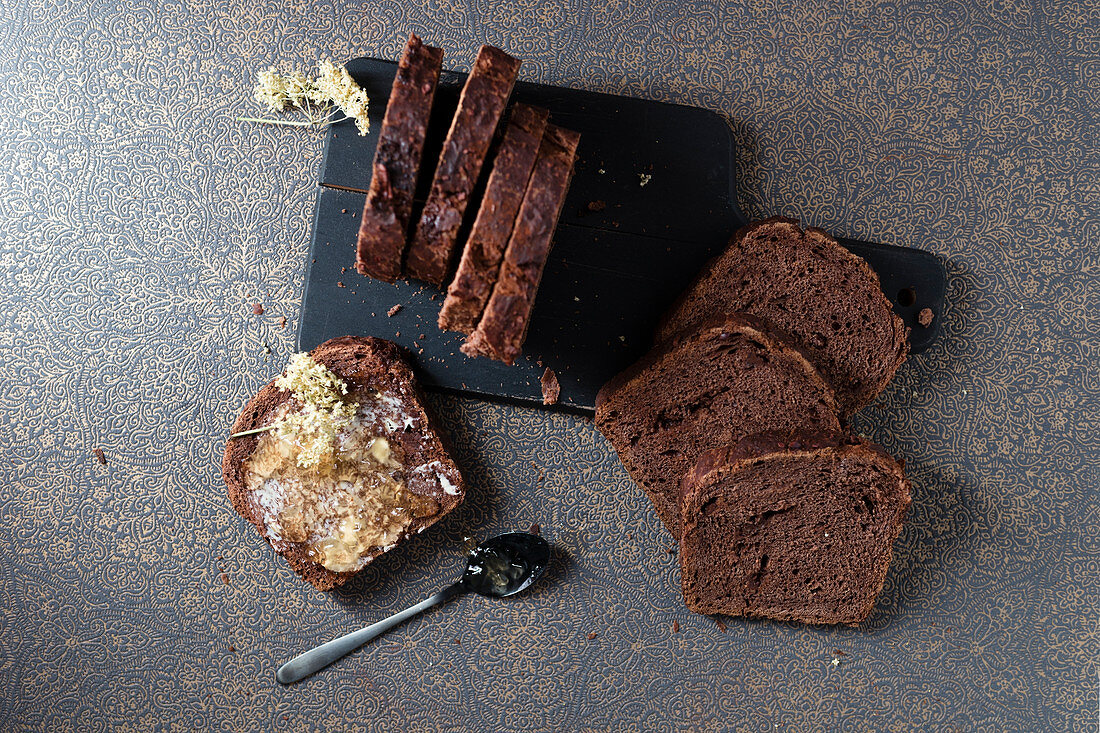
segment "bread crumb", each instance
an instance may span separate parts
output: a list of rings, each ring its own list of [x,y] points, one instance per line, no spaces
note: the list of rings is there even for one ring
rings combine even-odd
[[[254,315],[263,315],[264,311],[263,305],[257,302],[252,304],[252,311]]]
[[[598,169],[598,174],[602,175],[606,173],[606,170],[602,168]]]
[[[919,325],[926,328],[932,324],[934,316],[933,311],[929,308],[923,308],[918,314],[917,320]]]
[[[834,649],[833,652],[834,656],[839,657],[847,656],[847,653],[839,649]],[[934,626],[934,621],[933,624]]]
[[[287,319],[284,315],[280,319],[280,323],[279,325],[280,329],[285,329],[285,328],[287,324]]]
[[[338,281],[337,283],[337,287],[342,288],[346,288],[346,286],[342,281]]]
[[[725,632],[727,631],[727,627],[725,623],[721,619],[717,617],[713,619],[718,627],[720,631]]]
[[[597,638],[597,633],[595,632],[590,632],[587,636],[588,641],[589,640],[593,640]]]
[[[94,448],[93,452],[98,462],[102,465],[107,465],[107,460],[104,453],[103,449],[99,448]]]
[[[222,572],[219,576],[223,583],[224,584],[228,585],[230,581],[229,577],[226,573]]]
[[[454,644],[461,644],[461,640],[460,637],[455,637],[452,642]]]
[[[833,657],[831,661],[832,666],[835,667],[839,666],[840,662],[840,659],[836,657]]]
[[[548,405],[557,404],[560,396],[560,384],[554,371],[547,367],[544,371],[540,379],[540,383],[542,392],[543,404]]]
[[[606,207],[606,202],[600,200],[596,200],[588,203],[587,207],[589,211],[596,212],[603,211]]]
[[[235,652],[236,650],[235,646],[233,644],[229,644],[228,647],[228,651],[231,652]]]
[[[528,533],[536,535],[541,535],[541,530],[540,525],[536,523],[532,523],[528,529]]]
[[[674,620],[672,625],[672,629],[673,633],[680,633],[680,625],[678,620]]]
[[[674,555],[676,552],[676,545],[672,545],[665,548],[667,549],[665,550],[668,555]]]
[[[396,304],[387,311],[387,316],[391,317],[395,316],[398,312],[400,312],[403,306],[400,304]]]
[[[639,182],[640,187],[644,187],[652,180],[652,176],[648,174],[639,174],[640,184]]]
[[[346,208],[342,208],[340,212],[345,214],[349,212],[348,211]]]

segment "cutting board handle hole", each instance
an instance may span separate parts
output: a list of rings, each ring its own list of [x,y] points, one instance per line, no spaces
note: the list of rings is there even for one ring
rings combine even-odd
[[[900,290],[897,295],[897,300],[900,305],[904,307],[910,307],[914,305],[916,301],[916,294],[915,289],[911,287],[907,287]]]

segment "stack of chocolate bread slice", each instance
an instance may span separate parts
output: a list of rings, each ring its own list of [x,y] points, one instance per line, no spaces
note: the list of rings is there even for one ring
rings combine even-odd
[[[803,229],[792,219],[772,218],[740,229],[724,252],[709,263],[661,322],[653,351],[606,385],[597,398],[596,422],[635,481],[647,492],[664,524],[679,541],[683,592],[687,605],[695,611],[820,623],[857,623],[869,615],[884,579],[909,501],[909,485],[902,468],[879,447],[847,434],[842,421],[879,395],[908,354],[907,331],[882,293],[877,276],[865,263],[819,229]]]
[[[402,56],[380,133],[370,190],[365,204],[357,245],[357,268],[362,274],[391,282],[405,275],[440,287],[447,283],[459,248],[463,252],[439,317],[439,327],[468,335],[462,351],[470,356],[485,356],[511,364],[519,354],[526,335],[535,298],[571,178],[580,135],[549,124],[547,110],[516,103],[502,124],[521,62],[495,47],[483,46],[468,77],[434,170],[425,170],[421,161],[434,94],[442,63],[442,50],[426,46],[413,34]],[[433,176],[428,196],[418,217],[414,217],[413,196],[418,175]]]
[[[547,124],[518,214],[514,220],[506,249],[496,275],[492,293],[475,330],[469,336],[461,351],[470,356],[486,356],[511,364],[518,355],[525,338],[536,294],[549,254],[555,229],[570,181],[579,138],[579,134]],[[460,288],[451,288],[444,303],[461,301],[463,297]],[[485,272],[491,278],[494,274],[491,266]]]
[[[719,256],[710,262],[667,314],[658,327],[656,338],[661,341],[717,312],[739,311],[762,317],[787,333],[795,345],[804,351],[835,390],[840,411],[845,417],[873,402],[908,356],[908,331],[882,293],[878,277],[868,264],[819,228],[801,229],[797,221],[777,216],[740,229],[730,246]]]

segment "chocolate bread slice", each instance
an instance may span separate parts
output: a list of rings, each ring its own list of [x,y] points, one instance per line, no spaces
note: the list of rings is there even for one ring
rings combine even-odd
[[[748,225],[737,232],[726,250],[709,263],[664,318],[657,332],[657,341],[719,312],[742,311],[765,318],[790,335],[834,388],[842,414],[848,415],[873,401],[905,360],[909,350],[908,331],[883,294],[878,277],[863,259],[853,254],[820,229],[799,227],[798,220],[776,217]]]
[[[464,500],[465,485],[460,471],[446,451],[441,434],[425,408],[415,378],[396,345],[376,338],[341,337],[325,342],[309,353],[313,360],[330,370],[347,385],[346,401],[359,404],[350,423],[336,433],[333,459],[305,469],[299,463],[300,445],[272,431],[229,439],[221,466],[231,502],[301,577],[322,591],[344,583],[376,557],[443,518]],[[274,379],[247,403],[233,427],[233,434],[269,426],[279,418],[301,412],[304,407],[292,393],[279,387]]]
[[[819,430],[840,430],[833,393],[814,367],[765,322],[743,314],[728,314],[671,337],[611,381],[596,395],[596,426],[612,444],[630,475],[647,493],[663,522],[675,537],[680,537],[680,480],[704,451],[733,443],[748,435],[769,430],[793,430],[807,427]]]
[[[442,286],[450,267],[457,238],[469,200],[477,183],[492,140],[513,88],[521,62],[498,48],[486,45],[481,47],[474,65],[461,94],[456,112],[440,155],[432,185],[406,258],[406,269],[412,277]]]
[[[361,274],[391,282],[400,277],[415,188],[432,104],[441,69],[443,49],[424,45],[416,35],[411,34],[401,57],[380,131],[373,164],[373,176],[364,208],[358,235],[356,268]]]
[[[869,615],[883,584],[910,499],[910,485],[900,464],[874,443],[834,432],[757,435],[730,447],[707,452],[684,478],[682,500],[683,527],[680,548],[682,590],[687,607],[700,613],[759,617],[816,624],[857,624]]]
[[[480,321],[460,349],[469,356],[485,356],[511,364],[519,354],[526,335],[535,298],[553,241],[553,237],[570,182],[580,134],[547,124],[535,164],[509,241],[495,286]]]
[[[495,158],[478,214],[466,243],[454,278],[449,286],[438,320],[439,328],[469,334],[473,332],[489,298],[534,165],[548,117],[547,110],[522,104],[516,104]]]

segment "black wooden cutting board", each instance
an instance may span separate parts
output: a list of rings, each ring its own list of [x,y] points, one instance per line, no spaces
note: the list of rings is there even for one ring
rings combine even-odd
[[[541,406],[540,377],[545,366],[554,369],[562,385],[560,407],[591,411],[599,387],[649,349],[655,321],[710,257],[721,251],[732,233],[745,222],[735,199],[734,147],[729,126],[721,116],[703,109],[519,82],[512,99],[550,109],[552,123],[582,133],[576,170],[536,303],[523,357],[510,367],[490,360],[468,358],[459,351],[463,336],[442,331],[435,325],[443,293],[419,282],[385,283],[360,276],[354,269],[356,235],[379,129],[397,64],[375,59],[354,59],[346,67],[370,96],[372,133],[361,137],[349,122],[330,127],[321,176],[298,337],[299,350],[307,350],[330,338],[345,335],[379,336],[405,346],[413,356],[426,387]],[[911,330],[912,353],[920,353],[936,339],[945,290],[945,270],[937,257],[919,250],[840,239],[842,244],[866,259],[878,273],[887,296]],[[436,160],[466,74],[444,71],[433,111],[424,160]],[[915,315],[927,306],[937,317],[929,329],[917,325]],[[422,200],[431,181],[422,176],[417,197]]]

